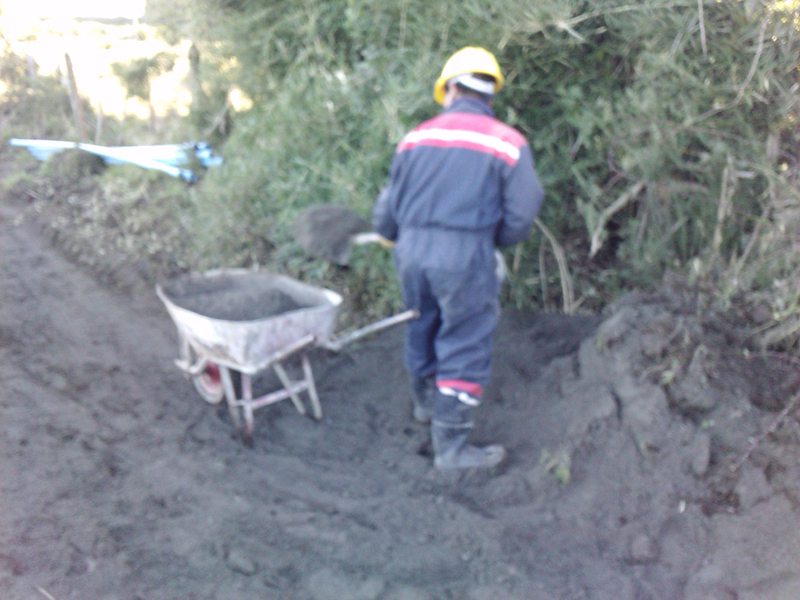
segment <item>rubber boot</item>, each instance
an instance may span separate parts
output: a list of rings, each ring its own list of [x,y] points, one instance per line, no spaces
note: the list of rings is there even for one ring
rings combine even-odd
[[[431,377],[420,377],[412,375],[410,379],[411,383],[412,399],[412,415],[415,420],[420,423],[428,423],[432,420],[435,396],[433,380]]]
[[[502,463],[506,456],[506,450],[502,445],[496,444],[479,447],[467,443],[467,438],[470,428],[457,428],[441,426],[434,423],[431,432],[435,456],[434,461],[434,466],[439,469],[476,468],[489,468],[494,467]]]
[[[505,458],[507,453],[503,445],[490,445],[483,447],[477,447],[467,442],[468,435],[473,426],[471,415],[473,407],[458,399],[457,395],[447,394],[437,391],[435,413],[431,426],[431,434],[434,452],[434,466],[439,469],[478,468],[491,468],[500,464]],[[479,400],[470,397],[471,401],[478,405]]]

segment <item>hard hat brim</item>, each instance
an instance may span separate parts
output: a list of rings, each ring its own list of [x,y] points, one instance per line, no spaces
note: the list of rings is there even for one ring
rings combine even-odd
[[[451,78],[468,73],[479,73],[495,78],[495,94],[503,87],[504,79],[494,55],[482,48],[474,47],[465,47],[453,54],[445,64],[439,77],[436,81],[433,88],[433,99],[439,104],[443,104],[446,84]]]
[[[451,79],[464,73],[458,73],[446,78],[444,77],[439,77],[435,83],[433,89],[433,98],[438,104],[442,105],[444,101],[446,83]],[[504,81],[501,75],[499,78],[496,78],[495,89],[495,94],[502,88]],[[464,71],[468,73],[473,71]]]

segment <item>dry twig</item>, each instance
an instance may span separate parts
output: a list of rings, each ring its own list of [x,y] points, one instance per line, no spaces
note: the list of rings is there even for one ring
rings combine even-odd
[[[55,599],[51,594],[41,587],[39,586],[34,586],[36,590],[49,600],[55,600]]]
[[[204,131],[204,135],[207,136],[211,135],[215,129],[220,128],[220,133],[224,134],[225,125],[224,120],[231,104],[230,97],[228,94],[223,106],[219,112],[215,116],[208,128]]]
[[[554,236],[538,218],[534,221],[550,243],[557,262],[559,267],[562,290],[564,309],[565,314],[572,314],[576,308],[571,277],[569,271],[565,252]]]
[[[746,88],[750,83],[754,75],[764,47],[764,41],[766,29],[769,22],[769,16],[766,16],[763,21],[759,33],[758,44],[754,58],[749,71],[743,83],[740,88],[733,105],[737,105],[743,98]]]
[[[707,56],[707,44],[705,26],[704,19],[704,15],[703,0],[698,0],[698,14],[700,30],[701,40],[701,45],[704,56]]]

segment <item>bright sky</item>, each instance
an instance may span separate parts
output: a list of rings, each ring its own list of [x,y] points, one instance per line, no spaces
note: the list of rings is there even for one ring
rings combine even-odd
[[[139,18],[144,14],[146,0],[2,0],[3,15],[13,14],[29,16],[34,15],[42,17],[83,17],[110,18],[123,17],[132,19]]]
[[[178,49],[153,36],[148,25],[101,25],[91,22],[77,23],[74,18],[101,19],[125,18],[135,21],[143,16],[146,0],[0,0],[0,31],[10,43],[15,53],[32,57],[42,74],[65,73],[64,54],[68,53],[72,62],[79,92],[97,108],[108,114],[135,113],[143,118],[147,118],[147,106],[136,99],[128,99],[117,78],[113,76],[110,65],[114,62],[123,62],[142,56],[151,56],[162,50],[170,50],[177,53],[178,59],[175,69],[152,82],[151,99],[159,115],[175,108],[181,115],[186,112],[191,95],[183,82],[188,66],[186,42]]]

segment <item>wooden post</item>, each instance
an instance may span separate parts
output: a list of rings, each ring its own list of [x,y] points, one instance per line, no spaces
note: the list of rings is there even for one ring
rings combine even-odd
[[[104,114],[102,102],[101,98],[98,103],[98,110],[96,126],[95,131],[95,139],[94,141],[95,145],[100,145],[101,138],[104,119]]]
[[[87,138],[82,109],[75,79],[72,63],[69,54],[65,52],[65,60],[67,71],[71,103],[76,126],[78,132],[79,142],[86,142]]]

